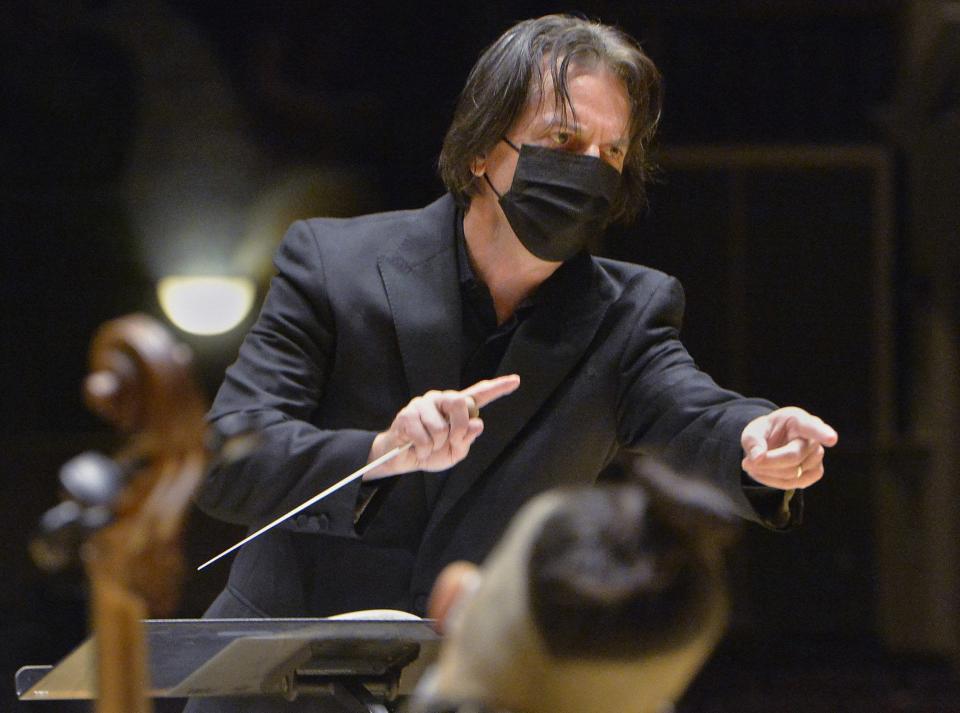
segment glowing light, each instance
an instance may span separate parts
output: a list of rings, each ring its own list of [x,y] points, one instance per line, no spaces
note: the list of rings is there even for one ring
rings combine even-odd
[[[165,313],[172,323],[185,332],[200,335],[213,335],[227,332],[237,326],[247,315],[252,307],[256,289],[252,280],[242,277],[212,276],[168,276],[159,281],[157,289],[160,303]]]

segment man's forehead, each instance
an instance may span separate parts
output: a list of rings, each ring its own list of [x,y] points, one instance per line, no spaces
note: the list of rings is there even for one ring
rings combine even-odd
[[[561,129],[578,133],[581,129],[581,118],[586,114],[589,121],[589,112],[585,111],[587,107],[581,105],[579,114],[572,104],[572,98],[555,96],[552,87],[544,94],[530,97],[526,108],[518,123],[518,127],[535,131],[547,131],[553,129]],[[618,142],[626,142],[629,138],[629,114],[624,119],[623,126],[618,128]]]
[[[545,59],[538,70],[531,79],[528,91],[528,100],[535,102],[542,98],[549,101],[555,97],[555,79],[562,79],[562,83],[568,84],[579,76],[588,75],[608,78],[626,89],[625,85],[615,68],[600,60],[576,59],[570,59],[565,68],[560,61],[552,68],[549,59]]]
[[[613,69],[601,64],[592,65],[570,64],[567,69],[564,83],[568,93],[566,97],[556,90],[553,74],[546,68],[531,80],[526,103],[526,111],[535,113],[548,119],[554,116],[570,118],[572,97],[569,96],[571,88],[578,78],[586,76],[596,78],[620,89],[629,103],[629,93],[622,79]]]

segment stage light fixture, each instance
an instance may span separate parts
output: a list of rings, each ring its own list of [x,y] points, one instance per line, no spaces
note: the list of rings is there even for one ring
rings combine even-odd
[[[205,275],[201,276],[168,276],[159,280],[157,288],[158,297],[162,308],[168,319],[177,327],[185,332],[205,336],[226,333],[241,323],[248,314],[253,304],[256,291],[254,281],[246,277]]]

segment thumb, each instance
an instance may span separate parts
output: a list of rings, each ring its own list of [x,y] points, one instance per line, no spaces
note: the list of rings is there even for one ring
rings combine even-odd
[[[745,427],[741,437],[741,444],[744,451],[750,460],[756,460],[763,457],[766,453],[768,449],[765,417],[761,417],[751,422]]]

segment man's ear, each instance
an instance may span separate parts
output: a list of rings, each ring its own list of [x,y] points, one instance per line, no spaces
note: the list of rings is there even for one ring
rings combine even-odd
[[[448,633],[448,625],[451,620],[451,614],[464,604],[471,594],[479,587],[482,577],[479,567],[471,562],[463,561],[456,561],[446,566],[439,575],[432,589],[427,608],[427,615],[436,621],[436,627],[439,633]]]
[[[481,177],[484,173],[486,169],[486,158],[485,155],[479,156],[473,159],[471,163],[471,171],[475,177]]]

